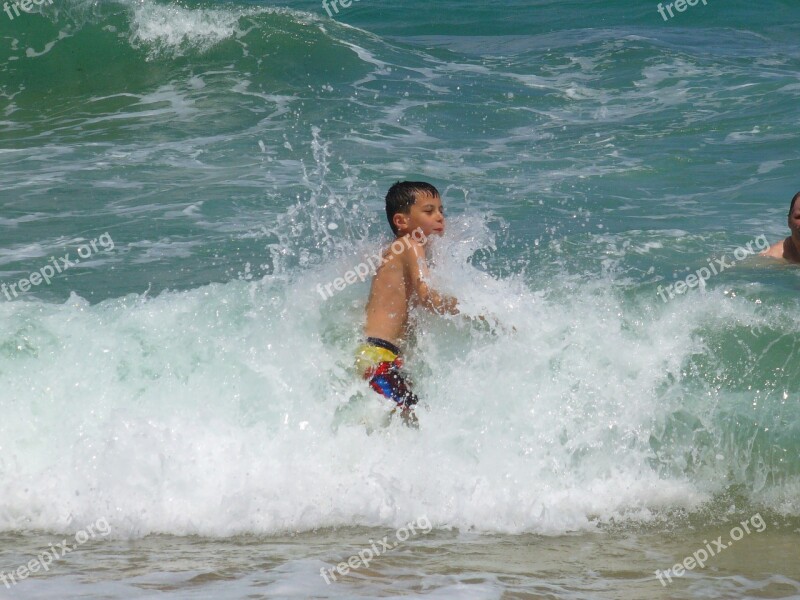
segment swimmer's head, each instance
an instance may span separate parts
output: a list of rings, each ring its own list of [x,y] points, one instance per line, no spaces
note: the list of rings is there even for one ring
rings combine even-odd
[[[435,186],[426,182],[416,182],[407,181],[394,183],[389,190],[386,196],[386,214],[392,230],[397,237],[418,231],[426,238],[432,234],[443,234],[445,227],[445,220],[442,203],[439,193]]]
[[[789,216],[791,217],[793,211],[797,200],[800,198],[800,192],[799,192],[792,198],[789,211]]]
[[[800,203],[796,203],[800,196],[800,191],[792,199],[788,215],[788,225],[792,232],[792,236],[798,241],[800,241]]]

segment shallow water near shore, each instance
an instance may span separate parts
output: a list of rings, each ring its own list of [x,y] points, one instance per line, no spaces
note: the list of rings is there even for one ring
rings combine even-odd
[[[70,597],[122,599],[127,598],[380,598],[410,596],[517,599],[551,598],[590,599],[788,598],[800,597],[800,563],[797,559],[797,529],[769,524],[763,532],[749,534],[709,560],[703,569],[696,568],[662,586],[653,571],[668,569],[705,546],[702,542],[728,533],[731,523],[719,527],[683,529],[668,532],[615,530],[553,537],[532,535],[482,535],[438,530],[416,536],[343,576],[328,571],[387,535],[393,541],[395,532],[380,528],[348,528],[270,537],[242,536],[223,540],[198,537],[153,536],[131,541],[105,540],[89,544],[55,564],[46,575],[39,574],[7,589],[4,597],[38,599],[71,590]],[[15,549],[2,554],[4,564],[24,561],[55,541],[53,536],[2,536],[0,546]],[[320,575],[325,568],[329,583]]]

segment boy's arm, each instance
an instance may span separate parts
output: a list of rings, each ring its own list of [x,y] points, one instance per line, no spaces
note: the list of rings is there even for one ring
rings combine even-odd
[[[431,288],[428,283],[429,279],[429,273],[424,248],[413,239],[407,253],[407,267],[410,271],[409,275],[413,290],[422,305],[431,310],[440,314],[459,315],[458,302],[456,298],[440,294]],[[490,326],[489,328],[500,327],[506,330],[497,319],[493,318],[494,324],[481,314],[470,318],[476,319]],[[516,332],[516,328],[512,327],[511,331]]]
[[[420,244],[412,240],[407,252],[407,266],[412,289],[424,307],[440,314],[446,314],[459,315],[457,298],[441,295],[429,286],[429,273],[424,249]]]

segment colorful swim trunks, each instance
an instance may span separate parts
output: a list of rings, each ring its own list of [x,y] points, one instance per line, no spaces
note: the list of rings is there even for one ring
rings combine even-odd
[[[399,355],[399,349],[393,344],[379,338],[368,337],[365,343],[358,348],[356,356],[356,368],[363,378],[367,380],[374,391],[393,401],[405,410],[411,408],[418,403],[418,398],[409,388],[407,383],[401,372],[403,362]]]

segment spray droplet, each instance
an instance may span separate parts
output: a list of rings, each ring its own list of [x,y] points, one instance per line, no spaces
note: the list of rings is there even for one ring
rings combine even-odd
[[[327,226],[329,230],[334,230],[338,229],[338,225],[335,223],[329,223]]]

